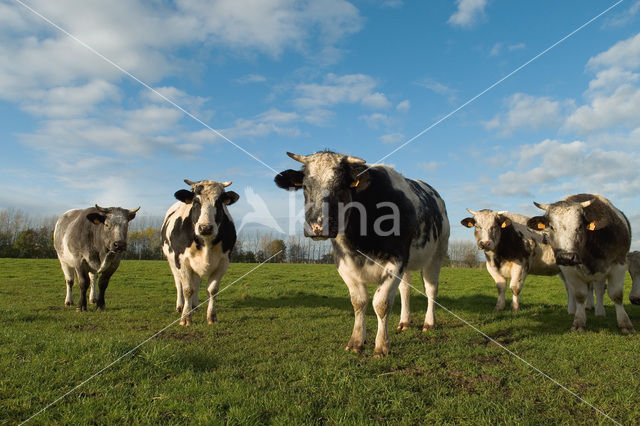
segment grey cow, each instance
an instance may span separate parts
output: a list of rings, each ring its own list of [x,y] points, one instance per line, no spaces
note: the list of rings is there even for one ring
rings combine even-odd
[[[548,229],[550,243],[553,248],[556,261],[569,286],[573,290],[576,300],[576,310],[572,329],[583,331],[586,325],[585,304],[590,282],[594,284],[608,280],[607,289],[609,296],[614,303],[618,325],[623,334],[634,332],[634,328],[623,306],[623,290],[626,271],[626,259],[631,239],[631,227],[625,215],[603,196],[592,194],[577,194],[568,196],[564,200],[549,204],[533,203],[545,212],[544,216],[533,217],[528,222],[529,227],[535,229]]]
[[[69,306],[73,305],[72,289],[74,282],[74,276],[77,276],[80,295],[77,307],[78,312],[87,309],[86,289],[91,285],[90,299],[91,303],[96,303],[98,309],[105,309],[104,295],[110,278],[118,267],[123,253],[126,249],[127,243],[128,224],[135,216],[139,209],[129,210],[117,207],[102,208],[96,205],[90,208],[70,210],[63,214],[56,223],[54,231],[54,246],[64,274],[66,283],[66,292],[65,305]],[[98,291],[96,291],[95,285],[99,274]]]
[[[629,299],[631,303],[636,305],[640,305],[640,251],[630,252],[627,256],[628,266],[629,272],[632,279],[632,287],[631,291],[629,295]]]

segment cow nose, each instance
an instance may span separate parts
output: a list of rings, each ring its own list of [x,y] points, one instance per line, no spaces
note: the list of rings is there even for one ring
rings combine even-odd
[[[202,235],[211,235],[213,232],[213,225],[205,225],[201,224],[198,226],[199,232]]]
[[[490,245],[488,241],[481,241],[478,243],[478,247],[482,250],[485,250],[490,248]]]
[[[312,227],[312,231],[315,235],[320,236],[321,236],[323,231],[323,227],[322,226],[317,224],[313,224]]]
[[[126,250],[127,245],[126,241],[116,241],[118,242],[114,242],[113,245],[114,251],[122,251]]]
[[[555,252],[556,264],[564,266],[574,266],[580,263],[580,259],[577,253],[564,251],[559,250]]]

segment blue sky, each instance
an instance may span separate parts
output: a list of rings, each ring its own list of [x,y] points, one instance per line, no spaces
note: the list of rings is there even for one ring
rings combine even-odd
[[[469,0],[447,1],[344,0],[302,1],[287,0],[71,1],[24,0],[24,2],[278,171],[297,166],[284,151],[306,154],[325,148],[362,157],[373,163],[611,5],[614,1],[543,1]],[[0,175],[0,208],[18,208],[43,217],[95,203],[133,208],[141,204],[143,215],[161,216],[173,202],[172,193],[183,187],[182,178],[230,180],[242,199],[230,209],[237,222],[252,209],[245,195],[248,187],[263,198],[273,215],[284,220],[289,210],[288,195],[273,185],[274,173],[14,1],[0,0],[0,138],[3,148]],[[447,204],[454,239],[473,238],[459,223],[469,207],[536,213],[531,201],[551,202],[574,192],[595,192],[607,196],[630,217],[634,229],[640,230],[640,31],[640,1],[626,1],[386,160],[406,176],[425,180],[440,191]]]

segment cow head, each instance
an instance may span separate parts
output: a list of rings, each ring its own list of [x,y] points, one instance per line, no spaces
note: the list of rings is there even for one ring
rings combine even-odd
[[[101,227],[102,232],[101,237],[108,251],[115,252],[122,252],[126,250],[127,244],[128,225],[130,221],[134,219],[140,207],[133,210],[129,210],[117,207],[104,208],[95,204],[95,210],[87,214],[87,219],[96,226]]]
[[[344,207],[350,204],[354,194],[367,188],[369,181],[369,175],[364,160],[360,158],[327,151],[323,151],[308,155],[300,155],[287,152],[288,156],[304,165],[301,170],[287,170],[280,173],[274,179],[276,184],[281,188],[291,190],[303,189],[305,200],[305,221],[304,232],[306,236],[316,239],[335,238],[346,226],[351,209]]]
[[[220,183],[210,180],[206,180],[195,182],[185,179],[184,182],[191,187],[191,190],[182,189],[174,193],[176,199],[186,204],[191,204],[191,209],[189,213],[191,221],[194,225],[194,231],[197,236],[204,239],[213,239],[217,236],[219,226],[223,219],[224,211],[224,206],[233,204],[239,199],[239,195],[232,191],[225,191],[225,187],[229,186],[232,182],[224,182]]]
[[[554,251],[557,265],[574,266],[582,263],[581,252],[585,246],[588,232],[593,232],[605,228],[608,224],[606,218],[598,215],[598,211],[591,207],[594,199],[581,202],[561,201],[551,204],[541,204],[534,202],[535,206],[545,211],[543,216],[532,217],[527,223],[528,227],[535,230],[548,230],[550,243]]]
[[[495,212],[490,210],[484,209],[477,212],[468,209],[466,210],[474,216],[462,220],[461,224],[469,228],[475,227],[475,238],[479,249],[485,251],[494,251],[498,245],[500,241],[502,230],[512,225],[512,221],[503,214],[506,212]]]

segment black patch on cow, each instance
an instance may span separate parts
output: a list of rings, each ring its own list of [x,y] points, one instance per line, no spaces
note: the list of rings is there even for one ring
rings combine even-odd
[[[410,245],[417,227],[416,209],[407,197],[404,192],[394,187],[386,170],[374,167],[368,170],[370,181],[368,187],[360,191],[354,191],[352,201],[363,205],[367,213],[366,230],[365,235],[361,235],[361,223],[363,219],[357,209],[352,209],[344,231],[346,248],[354,258],[362,266],[370,261],[357,254],[358,250],[377,261],[394,261],[399,263],[404,267],[409,257]],[[380,208],[376,206],[383,202],[390,202],[395,204],[398,208],[400,216],[400,232],[396,235],[381,236],[377,235],[374,229],[374,224],[379,217],[389,215],[393,210],[389,207]],[[345,255],[342,247],[332,239],[337,261]]]
[[[179,255],[185,252],[185,250],[195,242],[197,250],[202,248],[202,240],[195,235],[195,224],[200,216],[201,204],[197,201],[192,203],[191,207],[188,213],[185,217],[180,217],[176,219],[174,226],[169,237],[169,243],[171,248],[174,253],[176,266],[179,270],[181,266],[180,264]]]
[[[419,204],[417,207],[417,223],[420,228],[424,223],[424,231],[420,236],[420,240],[415,242],[418,247],[422,247],[432,239],[437,240],[442,233],[443,215],[437,203],[436,196],[440,198],[438,193],[430,186],[424,182],[410,179],[406,179],[413,191],[417,196],[419,200]],[[426,190],[425,185],[432,193]]]
[[[494,251],[495,253],[493,260],[495,267],[499,269],[503,261],[512,261],[528,259],[531,253],[532,247],[525,243],[525,238],[522,232],[518,231],[512,226],[508,226],[500,230],[501,234],[499,243]]]
[[[218,232],[212,243],[212,247],[221,242],[222,244],[222,249],[223,253],[230,252],[234,247],[237,237],[235,227],[233,223],[225,212],[223,206],[224,201],[221,196],[216,202],[216,221],[218,228]]]
[[[175,198],[180,201],[187,204],[191,203],[192,201],[195,196],[194,192],[183,189],[182,189],[175,192],[174,195]]]

